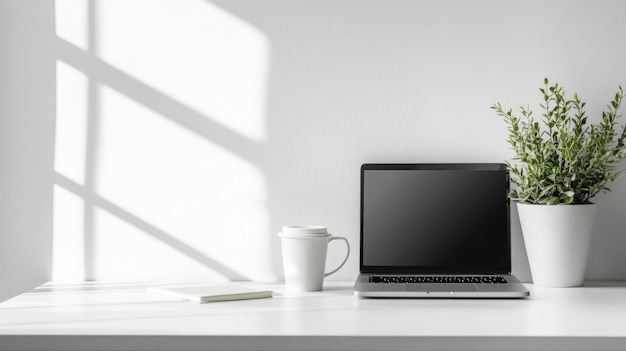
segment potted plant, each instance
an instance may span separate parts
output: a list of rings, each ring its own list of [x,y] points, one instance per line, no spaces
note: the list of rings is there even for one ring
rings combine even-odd
[[[600,192],[609,190],[608,185],[624,170],[619,168],[619,164],[626,156],[624,141],[626,137],[626,126],[618,124],[618,111],[624,95],[621,85],[598,124],[589,123],[584,103],[576,93],[572,99],[567,99],[562,87],[557,84],[550,84],[547,77],[540,91],[543,97],[541,118],[536,121],[529,106],[519,108],[521,116],[514,114],[511,109],[505,110],[499,102],[490,107],[508,124],[508,142],[515,153],[512,161],[507,163],[511,176],[512,187],[509,196],[516,202],[534,284],[549,287],[561,287],[580,286],[583,282],[590,242],[597,205],[591,202],[592,198]]]

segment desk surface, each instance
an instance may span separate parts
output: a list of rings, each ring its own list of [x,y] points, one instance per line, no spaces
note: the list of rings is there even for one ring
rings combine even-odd
[[[147,287],[160,285],[144,283],[111,283],[91,282],[80,284],[47,284],[0,304],[0,350],[65,350],[114,349],[137,350],[233,350],[237,349],[294,350],[316,349],[331,350],[357,350],[494,349],[611,350],[626,349],[626,283],[590,283],[581,288],[553,289],[529,286],[531,298],[510,300],[442,299],[365,299],[352,296],[351,282],[326,282],[324,292],[286,293],[282,284],[241,284],[274,290],[274,298],[198,304],[147,291]]]

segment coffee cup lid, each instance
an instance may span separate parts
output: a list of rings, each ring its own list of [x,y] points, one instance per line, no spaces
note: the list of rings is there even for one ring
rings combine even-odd
[[[328,236],[330,235],[327,230],[326,226],[312,225],[289,225],[283,226],[282,231],[279,235],[281,236],[298,237],[313,237]]]

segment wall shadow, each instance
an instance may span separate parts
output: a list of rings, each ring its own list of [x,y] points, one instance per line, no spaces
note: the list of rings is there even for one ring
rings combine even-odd
[[[0,178],[0,268],[0,302],[48,281],[50,277],[50,269],[52,238],[52,169],[54,156],[55,65],[54,54],[54,1],[0,1],[0,43],[2,54],[0,58],[0,164],[2,171]]]
[[[60,37],[56,38],[56,55],[58,60],[83,73],[88,81],[87,139],[84,183],[80,184],[60,173],[55,171],[54,183],[84,200],[84,260],[86,280],[97,279],[97,271],[94,265],[94,256],[97,249],[95,241],[95,209],[103,210],[205,267],[231,281],[249,280],[254,278],[232,268],[182,240],[101,195],[97,194],[96,189],[98,178],[100,137],[102,125],[102,99],[99,89],[103,86],[109,87],[136,103],[145,107],[172,122],[182,129],[224,149],[236,156],[256,166],[262,170],[266,170],[269,157],[266,144],[251,139],[215,121],[215,119],[199,111],[104,61],[98,56],[98,14],[95,0],[90,0],[88,7],[88,49],[82,49]],[[270,263],[271,270],[268,274],[279,275],[280,262],[277,260]],[[270,252],[266,255],[272,258],[277,257],[278,252]],[[259,228],[264,237],[270,228]],[[186,182],[183,178],[174,182]],[[219,183],[210,186],[221,187]],[[270,251],[277,246],[270,245]]]
[[[88,206],[94,206],[104,210],[176,250],[199,263],[233,281],[241,281],[250,279],[240,273],[219,262],[173,236],[116,205],[102,197],[90,192],[80,185],[61,175],[57,174],[55,178],[55,183],[60,186],[82,198]],[[93,222],[85,222],[89,230],[93,231]],[[86,257],[86,261],[92,260],[90,257]],[[86,235],[91,235],[88,231]]]

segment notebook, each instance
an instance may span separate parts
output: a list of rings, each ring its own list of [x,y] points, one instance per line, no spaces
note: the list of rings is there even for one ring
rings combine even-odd
[[[228,285],[180,285],[153,287],[148,288],[148,291],[162,294],[188,300],[194,302],[203,303],[212,302],[262,298],[271,297],[273,292],[269,290],[264,290],[236,285],[226,284]]]
[[[483,298],[520,298],[529,296],[529,292],[511,272],[509,177],[506,165],[497,163],[466,164],[362,164],[361,170],[360,247],[360,273],[353,287],[353,294],[363,297]]]

